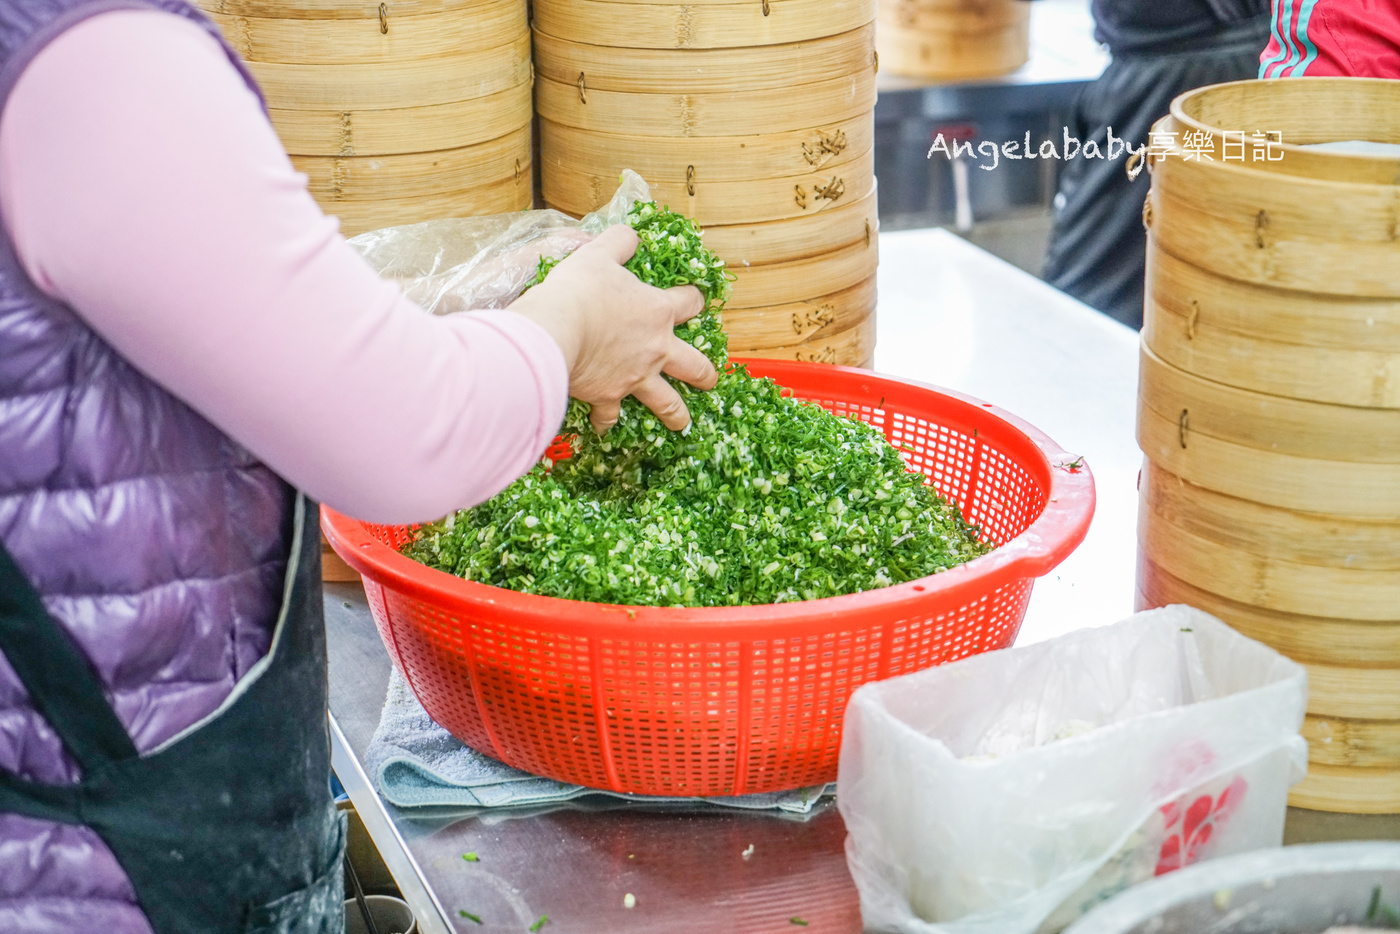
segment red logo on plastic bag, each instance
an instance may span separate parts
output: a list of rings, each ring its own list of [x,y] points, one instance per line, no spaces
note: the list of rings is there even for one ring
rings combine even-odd
[[[1242,777],[1237,776],[1216,799],[1207,794],[1196,798],[1184,809],[1178,800],[1161,808],[1169,835],[1161,847],[1155,873],[1159,876],[1195,862],[1200,852],[1210,840],[1217,825],[1222,825],[1239,806],[1247,790],[1247,784]]]

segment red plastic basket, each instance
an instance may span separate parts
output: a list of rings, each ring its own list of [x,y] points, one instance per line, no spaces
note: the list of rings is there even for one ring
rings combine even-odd
[[[874,425],[999,547],[986,556],[933,576],[871,592],[789,604],[715,608],[631,608],[522,594],[465,580],[414,562],[395,551],[411,534],[411,527],[367,524],[323,508],[322,527],[335,551],[362,575],[374,620],[391,655],[431,717],[468,744],[528,772],[593,787],[645,794],[720,796],[793,788],[831,781],[836,775],[843,710],[851,691],[863,684],[1012,644],[1022,621],[1034,578],[1049,572],[1083,540],[1096,500],[1091,474],[1081,461],[1022,420],[966,396],[853,368],[747,359],[752,374],[771,377],[794,395]]]

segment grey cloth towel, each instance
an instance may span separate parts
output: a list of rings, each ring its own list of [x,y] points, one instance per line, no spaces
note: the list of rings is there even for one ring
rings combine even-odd
[[[624,794],[555,781],[520,771],[465,745],[431,719],[396,668],[391,675],[381,721],[366,751],[366,768],[385,799],[402,808],[433,806],[507,808],[559,803],[587,796],[604,796],[641,803],[710,804],[748,810],[774,810],[790,814],[807,814],[820,798],[835,794],[835,783],[788,791],[735,797],[692,798]]]

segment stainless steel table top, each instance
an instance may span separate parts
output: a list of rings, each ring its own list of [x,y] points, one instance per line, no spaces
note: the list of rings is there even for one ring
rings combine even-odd
[[[579,932],[766,932],[802,930],[790,918],[808,921],[808,932],[859,932],[859,906],[843,855],[844,826],[830,804],[805,821],[721,811],[663,812],[615,806],[568,807],[535,814],[419,812],[385,806],[370,787],[358,765],[378,721],[390,667],[358,585],[328,585],[326,594],[336,769],[427,934],[455,931],[521,932],[544,913],[551,917],[544,934]],[[878,370],[968,392],[1023,416],[1072,451],[1084,454],[1098,481],[1099,507],[1088,540],[1061,569],[1036,585],[1021,641],[1040,639],[1079,627],[1112,622],[1131,611],[1137,452],[1133,439],[1136,334],[953,235],[940,231],[908,231],[881,236]],[[457,914],[463,909],[484,919],[481,927]],[[481,862],[468,865],[460,856],[477,851]],[[634,909],[622,905],[628,892],[636,898]]]

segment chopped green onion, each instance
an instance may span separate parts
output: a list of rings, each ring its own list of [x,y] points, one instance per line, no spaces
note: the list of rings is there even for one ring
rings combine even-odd
[[[548,915],[541,915],[540,918],[535,921],[528,930],[533,934],[539,930],[550,921]]]
[[[458,915],[479,925],[484,924],[480,917],[465,910],[459,910]]]
[[[809,925],[809,922],[799,917],[793,917],[789,919],[789,924],[805,927]]]
[[[464,861],[474,863],[479,861],[479,856],[475,851],[464,853],[462,857]]]

